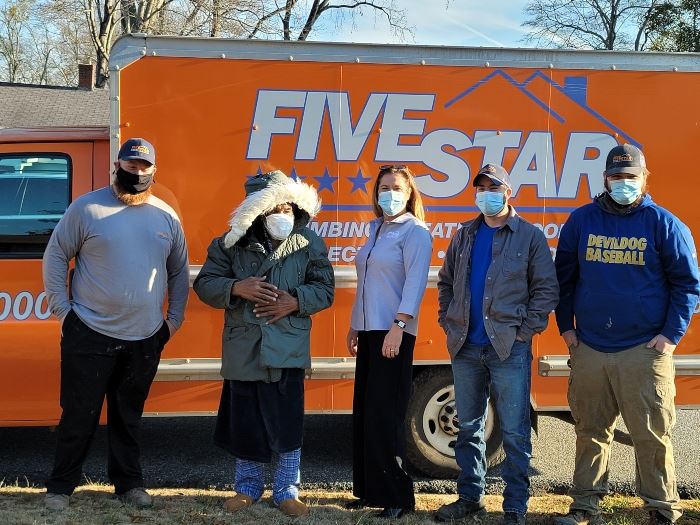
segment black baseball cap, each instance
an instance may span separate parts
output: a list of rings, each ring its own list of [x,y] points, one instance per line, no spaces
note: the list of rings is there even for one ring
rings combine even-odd
[[[119,150],[118,159],[125,160],[144,160],[152,165],[155,164],[155,149],[151,143],[142,138],[131,138],[124,142]]]
[[[473,186],[477,186],[478,177],[484,176],[488,177],[495,185],[504,185],[511,189],[510,179],[506,170],[502,166],[493,164],[487,164],[482,167],[473,179]]]
[[[637,175],[641,175],[646,167],[645,157],[640,149],[630,144],[625,144],[614,147],[608,154],[606,160],[606,168],[604,174],[607,176],[622,173],[627,173]]]

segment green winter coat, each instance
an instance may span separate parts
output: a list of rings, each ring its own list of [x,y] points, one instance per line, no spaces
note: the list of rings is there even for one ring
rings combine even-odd
[[[327,249],[322,239],[307,227],[298,225],[292,234],[268,255],[262,244],[249,235],[229,248],[225,247],[224,236],[214,239],[208,249],[207,259],[193,285],[194,290],[202,301],[211,306],[225,310],[222,343],[222,362],[221,375],[228,380],[278,382],[283,368],[311,368],[310,343],[311,315],[330,306],[334,296],[334,273],[327,257]],[[266,281],[292,294],[298,299],[300,310],[269,325],[265,325],[265,318],[255,318],[252,302],[230,295],[234,281],[266,275]]]

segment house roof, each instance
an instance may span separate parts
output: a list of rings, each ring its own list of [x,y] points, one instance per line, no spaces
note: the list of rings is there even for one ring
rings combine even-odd
[[[109,92],[103,89],[87,90],[73,87],[43,86],[0,82],[0,128],[70,127],[83,127],[87,126],[98,127],[109,126]]]

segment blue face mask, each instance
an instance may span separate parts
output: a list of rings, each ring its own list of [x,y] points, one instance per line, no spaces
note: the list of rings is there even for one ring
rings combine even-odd
[[[505,197],[503,193],[495,191],[476,192],[476,205],[485,216],[494,216],[500,213],[503,209],[505,205]]]
[[[641,194],[641,189],[642,181],[639,179],[622,179],[608,182],[611,188],[609,193],[614,201],[621,205],[629,205],[636,201]]]
[[[405,193],[398,191],[385,191],[378,194],[378,204],[386,215],[392,217],[397,215],[405,209],[407,199]]]

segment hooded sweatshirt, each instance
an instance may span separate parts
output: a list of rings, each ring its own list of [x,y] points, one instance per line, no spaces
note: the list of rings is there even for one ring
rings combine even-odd
[[[686,331],[700,294],[696,249],[689,229],[673,214],[654,203],[649,195],[645,195],[640,203],[634,206],[618,206],[607,193],[595,197],[594,202],[574,211],[562,228],[555,262],[560,288],[560,300],[555,314],[560,333],[575,329],[580,341],[601,352],[617,352],[645,343],[661,333],[676,345]]]

